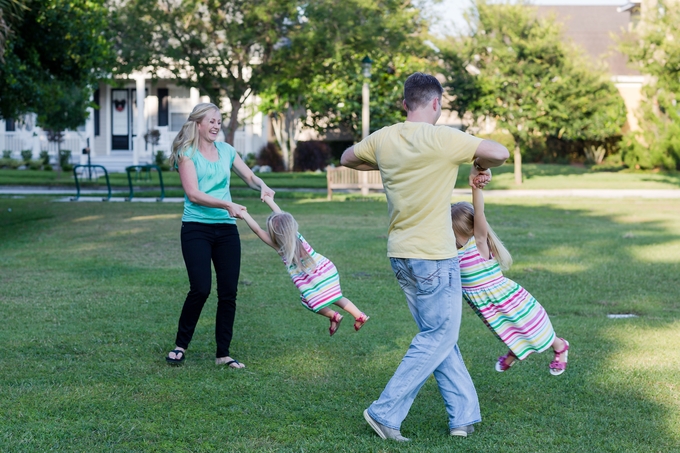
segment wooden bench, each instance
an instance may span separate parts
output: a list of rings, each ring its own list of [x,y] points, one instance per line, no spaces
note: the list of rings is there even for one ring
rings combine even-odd
[[[347,167],[341,166],[327,169],[327,199],[332,200],[332,193],[334,189],[360,189],[363,196],[368,195],[370,189],[383,189],[382,179],[379,171],[358,171]]]

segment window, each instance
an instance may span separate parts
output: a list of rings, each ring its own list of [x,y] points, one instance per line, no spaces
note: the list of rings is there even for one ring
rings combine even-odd
[[[93,102],[96,106],[94,110],[94,135],[99,137],[100,133],[100,91],[98,88],[93,94]]]
[[[12,119],[6,119],[5,122],[5,131],[8,132],[12,132],[16,131],[16,125],[14,120]]]
[[[169,90],[166,88],[160,88],[157,90],[158,104],[158,126],[168,126],[168,114],[169,112],[168,107],[168,102]]]
[[[180,97],[172,96],[171,92],[168,103],[170,118],[170,131],[179,131],[188,118],[193,107],[191,100],[188,96],[184,97]]]

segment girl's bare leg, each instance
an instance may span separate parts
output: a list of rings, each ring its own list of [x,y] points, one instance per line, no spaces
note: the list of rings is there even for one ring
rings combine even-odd
[[[563,362],[565,353],[566,344],[564,340],[556,336],[554,341],[551,345],[554,351],[562,351],[562,353],[558,354],[559,353],[555,353],[555,360],[559,362]]]
[[[339,325],[343,318],[339,313],[327,307],[325,307],[316,312],[330,319],[330,323],[329,332],[332,337],[337,330]]]
[[[332,319],[334,315],[336,312],[333,310],[327,307],[325,307],[320,310],[317,313],[326,317],[330,319]]]
[[[339,300],[333,303],[338,306],[352,315],[356,319],[360,317],[363,313],[347,298],[344,297]]]

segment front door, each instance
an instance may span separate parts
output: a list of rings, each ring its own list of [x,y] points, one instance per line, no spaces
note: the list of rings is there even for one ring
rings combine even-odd
[[[134,118],[136,117],[136,89],[111,89],[112,111],[111,117],[112,121],[112,150],[132,150],[133,139],[136,135]]]

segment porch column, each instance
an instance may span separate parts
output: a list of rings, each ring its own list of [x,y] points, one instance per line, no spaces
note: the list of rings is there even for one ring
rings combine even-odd
[[[190,96],[191,108],[195,107],[196,105],[200,103],[200,93],[198,88],[196,88],[192,87],[191,89],[190,87]]]
[[[145,99],[145,79],[143,75],[138,75],[135,77],[136,83],[136,95],[137,113],[135,121],[136,121],[136,136],[133,148],[133,165],[139,165],[139,157],[145,153],[144,149],[145,145],[144,135],[146,132],[145,109],[144,105]]]

